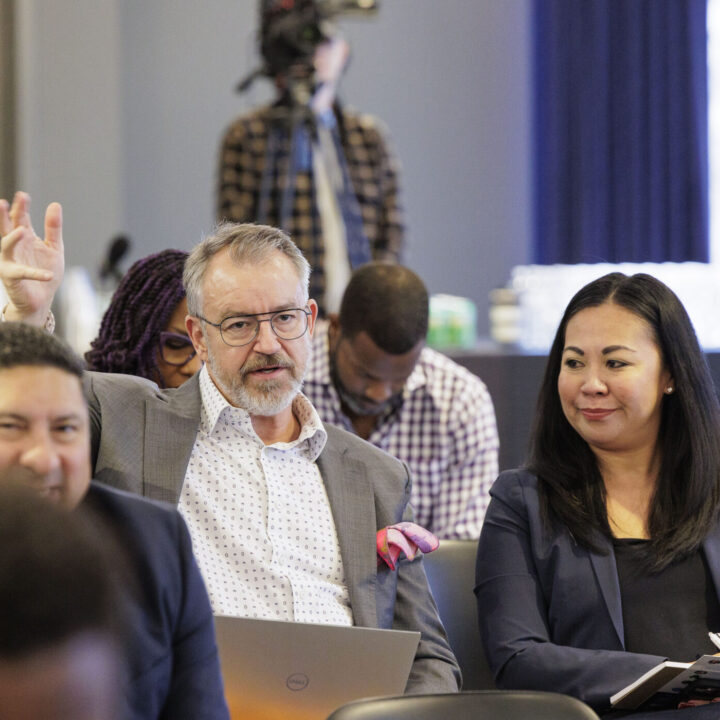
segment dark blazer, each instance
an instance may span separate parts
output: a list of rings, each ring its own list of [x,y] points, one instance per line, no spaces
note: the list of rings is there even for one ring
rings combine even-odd
[[[427,583],[420,553],[413,562],[401,561],[397,571],[377,566],[376,534],[379,529],[412,517],[409,501],[411,482],[406,465],[354,435],[326,424],[328,440],[317,462],[326,490],[337,532],[354,620],[359,626],[421,631],[422,637],[408,681],[407,692],[452,692],[458,689],[460,673]],[[97,480],[119,488],[177,504],[200,421],[201,401],[198,374],[178,388],[161,390],[151,382],[132,376],[88,372],[86,377],[91,423],[94,472]]]
[[[549,690],[573,695],[599,710],[608,709],[610,696],[666,658],[625,651],[620,590],[612,543],[598,534],[597,542],[608,554],[593,553],[579,546],[567,530],[549,531],[541,524],[537,477],[524,470],[502,472],[491,490],[491,499],[482,529],[477,556],[476,592],[482,641],[498,687]],[[720,588],[720,529],[716,528],[702,545],[716,588]]]
[[[228,720],[214,632],[213,618],[206,590],[193,556],[188,530],[177,510],[167,505],[146,500],[93,482],[81,506],[82,510],[93,512],[127,552],[129,568],[137,585],[127,596],[126,610],[129,632],[127,640],[128,675],[123,698],[127,702],[118,716],[124,720]]]

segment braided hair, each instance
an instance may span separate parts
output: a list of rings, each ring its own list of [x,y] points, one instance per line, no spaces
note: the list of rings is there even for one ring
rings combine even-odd
[[[91,343],[91,349],[84,355],[89,370],[130,374],[147,378],[157,382],[160,386],[164,386],[157,362],[158,335],[165,329],[174,310],[186,295],[182,281],[183,267],[188,254],[182,250],[170,249],[146,257],[134,263],[122,279],[103,317],[98,337]]]

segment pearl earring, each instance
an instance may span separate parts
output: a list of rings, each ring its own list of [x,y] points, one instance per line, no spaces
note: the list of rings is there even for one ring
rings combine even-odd
[[[665,389],[665,393],[668,394],[672,394],[674,390],[675,389],[671,386],[669,386]]]

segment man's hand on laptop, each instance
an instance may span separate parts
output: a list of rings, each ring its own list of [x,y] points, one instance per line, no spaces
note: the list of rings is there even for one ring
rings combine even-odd
[[[0,200],[0,276],[9,300],[2,317],[8,321],[21,321],[41,327],[45,325],[54,296],[62,280],[64,271],[64,252],[62,236],[62,209],[59,203],[51,203],[45,212],[45,239],[38,238],[33,229],[29,212],[30,196],[23,192],[16,192],[11,205],[5,200]]]

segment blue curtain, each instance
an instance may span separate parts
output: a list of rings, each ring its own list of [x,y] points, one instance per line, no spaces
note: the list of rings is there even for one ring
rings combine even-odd
[[[536,0],[534,24],[535,263],[708,261],[707,73],[706,0]]]

